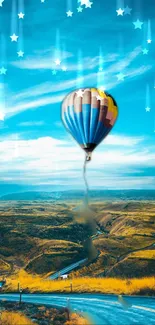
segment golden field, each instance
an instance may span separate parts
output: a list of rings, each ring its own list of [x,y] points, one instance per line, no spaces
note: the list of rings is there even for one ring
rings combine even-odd
[[[132,295],[136,295],[141,294],[146,295],[150,295],[155,293],[155,277],[134,278],[125,280],[126,279],[110,278],[97,278],[93,277],[77,278],[73,278],[70,280],[48,280],[39,276],[35,276],[28,274],[24,271],[20,271],[19,273],[7,279],[7,283],[5,288],[5,292],[16,292],[18,287],[18,282],[24,291],[34,293],[39,293],[43,292],[48,293],[57,292],[64,293],[71,293],[71,282],[72,284],[73,292],[78,293],[86,293],[84,292],[93,293],[113,294],[120,295],[118,294]]]
[[[14,312],[3,311],[0,316],[0,325],[37,325],[37,324],[33,322],[24,315],[20,313]]]

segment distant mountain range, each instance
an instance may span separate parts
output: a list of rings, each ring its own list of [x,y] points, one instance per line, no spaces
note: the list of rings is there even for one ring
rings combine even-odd
[[[71,190],[67,191],[51,192],[32,191],[26,192],[12,193],[4,195],[0,197],[0,200],[33,200],[69,200],[82,199],[84,196],[84,192],[77,190]],[[155,200],[155,190],[91,190],[89,193],[90,199],[96,200],[100,199],[109,200]]]

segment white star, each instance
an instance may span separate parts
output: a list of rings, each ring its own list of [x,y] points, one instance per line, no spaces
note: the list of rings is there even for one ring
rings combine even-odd
[[[72,17],[73,13],[73,12],[69,10],[67,13],[66,11],[67,17]]]
[[[4,0],[0,0],[0,5],[2,8],[2,2],[3,4]]]
[[[100,66],[99,71],[102,72],[103,70],[102,66],[101,68]]]
[[[98,95],[96,96],[97,100],[101,100],[102,98],[102,97]]]
[[[122,73],[118,73],[120,74],[117,74],[118,81],[124,81],[124,79],[125,75]]]
[[[60,59],[56,59],[55,62],[56,65],[60,65],[61,63]]]
[[[63,69],[61,70],[66,72],[67,71],[67,67],[65,66],[64,66],[61,68]]]
[[[83,93],[84,93],[81,89],[76,92],[76,93],[78,97],[83,97]]]
[[[24,53],[24,52],[20,50],[18,53],[17,51],[18,57],[23,57]]]
[[[18,37],[15,33],[11,36],[10,36],[12,43],[13,41],[17,42]]]
[[[3,121],[4,121],[5,114],[1,111],[0,112],[0,120]]]
[[[150,112],[151,108],[149,107],[147,107],[145,108],[146,112]]]
[[[19,19],[23,19],[25,15],[24,13],[20,12],[18,15]]]
[[[44,3],[45,1],[46,0],[41,0],[41,3]]]
[[[118,16],[120,15],[123,16],[124,10],[120,8],[117,10],[116,9],[117,15]]]
[[[88,2],[85,6],[85,8],[91,8],[91,7],[93,3],[93,2],[88,1]]]
[[[153,41],[150,39],[148,39],[147,42],[149,44]]]
[[[82,6],[83,5],[87,5],[89,2],[89,0],[80,0]]]
[[[77,9],[78,13],[80,13],[84,10],[83,9],[80,5]]]
[[[0,74],[3,75],[3,74],[6,75],[7,69],[6,70],[3,66],[0,70]]]

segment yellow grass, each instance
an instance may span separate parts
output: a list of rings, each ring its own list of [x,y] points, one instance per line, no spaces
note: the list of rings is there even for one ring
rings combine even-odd
[[[141,291],[145,292],[143,294],[155,291],[155,277],[147,277],[138,279],[136,278],[128,280],[115,278],[95,278],[90,277],[78,278],[73,278],[72,280],[66,279],[68,280],[47,280],[38,276],[33,276],[29,274],[22,270],[17,274],[7,279],[7,291],[17,291],[18,283],[20,283],[20,285],[23,289],[27,289],[28,291],[33,293],[36,292],[47,292],[45,293],[54,292],[71,292],[71,281],[72,283],[73,292],[92,292],[90,293],[97,292],[107,294],[124,294],[131,295],[140,293]]]
[[[130,254],[129,256],[130,258],[134,258],[137,257],[135,258],[146,259],[155,259],[155,250],[147,250],[143,251],[144,250],[136,252]]]
[[[66,325],[91,325],[89,321],[79,315],[75,313],[73,313],[70,318],[71,319],[64,324]]]
[[[4,311],[0,316],[0,324],[3,325],[34,325],[37,324],[33,322],[29,319],[20,313],[14,312],[10,312]]]
[[[0,271],[8,271],[10,269],[10,265],[5,261],[4,262],[1,258],[0,260]]]

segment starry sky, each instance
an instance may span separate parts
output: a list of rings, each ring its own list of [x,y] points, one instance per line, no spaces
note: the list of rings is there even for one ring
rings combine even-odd
[[[101,87],[109,92],[116,99],[119,110],[119,116],[115,126],[108,137],[93,151],[93,158],[88,167],[87,176],[90,188],[105,189],[136,189],[155,188],[155,65],[154,61],[155,53],[155,25],[154,0],[91,0],[0,0],[0,127],[0,194],[31,189],[40,190],[82,189],[84,185],[82,174],[84,153],[64,127],[61,121],[61,104],[66,95],[72,90],[87,87]]]

